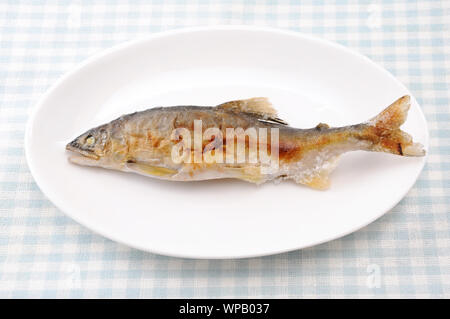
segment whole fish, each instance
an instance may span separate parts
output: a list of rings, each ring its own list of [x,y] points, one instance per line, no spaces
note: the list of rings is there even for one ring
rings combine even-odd
[[[288,126],[286,122],[277,117],[277,112],[266,98],[256,98],[228,102],[214,107],[185,106],[159,107],[122,116],[108,123],[89,130],[66,145],[66,149],[73,152],[69,159],[72,163],[136,173],[173,181],[187,181],[226,178],[235,178],[259,184],[271,180],[291,179],[298,183],[319,189],[326,189],[329,185],[329,174],[336,165],[337,157],[346,152],[359,150],[389,153],[402,156],[424,156],[425,152],[421,144],[413,142],[411,136],[399,129],[406,119],[410,104],[410,96],[402,96],[375,117],[364,123],[342,127],[331,127],[322,123],[311,129],[299,129]],[[251,149],[249,136],[243,135],[244,146],[233,155],[232,159],[236,159],[238,153],[244,151],[247,160],[243,162],[215,161],[202,161],[202,156],[217,154],[235,149],[234,144],[240,137],[225,139],[229,130],[239,128],[248,133],[247,129],[254,128],[264,133],[264,129],[270,133],[265,139],[268,156],[277,155],[277,164],[268,166],[261,156],[248,160]],[[199,147],[195,148],[195,140],[180,146],[183,141],[181,131],[195,134],[198,121],[201,121],[201,133],[205,133],[209,129],[215,128],[215,133],[207,138],[201,137]],[[174,149],[185,155],[184,161],[174,160]],[[266,147],[262,144],[257,144],[260,151]]]

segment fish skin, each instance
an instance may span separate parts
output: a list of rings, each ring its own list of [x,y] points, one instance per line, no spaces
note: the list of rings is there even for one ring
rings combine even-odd
[[[334,128],[322,123],[311,129],[299,129],[288,126],[286,122],[278,118],[276,112],[266,98],[257,98],[229,102],[213,107],[188,106],[158,107],[122,116],[111,122],[89,130],[66,145],[66,149],[76,154],[68,158],[76,164],[126,171],[174,181],[186,181],[222,178],[236,178],[259,184],[269,180],[292,179],[298,183],[319,189],[326,189],[329,185],[328,176],[335,166],[339,155],[346,152],[360,150],[390,153],[403,156],[423,156],[425,152],[419,143],[414,143],[408,134],[400,130],[400,126],[405,121],[410,104],[410,96],[404,96],[393,103],[378,115],[366,123]],[[261,162],[238,164],[214,163],[173,163],[171,156],[172,147],[179,142],[172,140],[172,132],[177,129],[186,128],[193,134],[195,120],[202,120],[202,129],[217,127],[226,137],[226,128],[267,128],[270,133],[270,128],[279,128],[279,166],[275,171],[263,172]],[[207,144],[211,141],[203,141],[202,150]],[[226,138],[222,145],[226,150]],[[248,152],[248,142],[246,146]]]

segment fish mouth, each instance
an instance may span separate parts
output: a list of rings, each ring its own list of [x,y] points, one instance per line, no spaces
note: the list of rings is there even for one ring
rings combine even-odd
[[[66,145],[66,150],[70,151],[73,155],[68,159],[74,162],[79,162],[78,159],[93,160],[99,160],[100,157],[93,152],[88,150],[82,149],[78,147],[72,142]]]

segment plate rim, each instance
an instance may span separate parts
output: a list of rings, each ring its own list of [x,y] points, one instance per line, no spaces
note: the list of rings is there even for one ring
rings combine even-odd
[[[262,26],[236,25],[217,25],[213,26],[201,26],[172,29],[147,35],[123,42],[94,53],[72,67],[60,77],[54,84],[50,86],[31,109],[26,125],[24,140],[24,150],[27,164],[34,181],[47,199],[59,210],[84,227],[104,237],[123,245],[143,251],[159,255],[179,258],[224,260],[229,259],[242,259],[274,255],[316,246],[345,236],[361,229],[372,223],[393,209],[406,195],[416,183],[418,178],[422,172],[429,155],[429,132],[427,120],[419,104],[408,88],[391,73],[380,65],[361,53],[333,41],[300,32],[277,28]],[[36,117],[40,110],[45,104],[47,100],[62,83],[87,67],[108,55],[125,49],[131,46],[165,37],[187,33],[204,32],[212,31],[243,31],[262,32],[283,35],[287,35],[329,46],[342,50],[358,59],[362,59],[398,83],[411,97],[417,103],[419,115],[425,124],[424,140],[423,142],[426,153],[421,162],[421,166],[415,176],[414,181],[388,209],[378,214],[364,223],[310,244],[291,247],[261,253],[232,255],[203,255],[195,253],[176,253],[163,251],[134,243],[129,243],[110,234],[106,234],[102,229],[83,220],[76,215],[48,189],[45,182],[38,178],[39,174],[34,164],[30,148],[32,127]]]

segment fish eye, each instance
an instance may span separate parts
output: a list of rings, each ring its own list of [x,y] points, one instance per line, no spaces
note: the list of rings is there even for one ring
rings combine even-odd
[[[86,138],[85,142],[89,145],[93,145],[95,143],[95,139],[92,135],[88,135]]]

